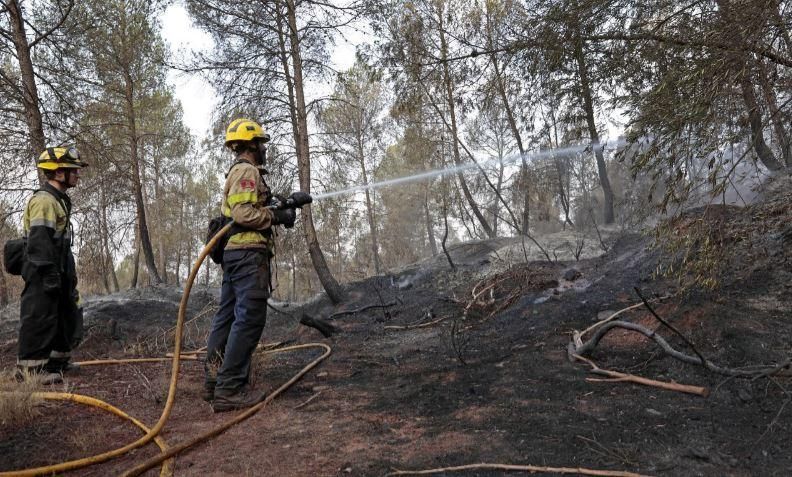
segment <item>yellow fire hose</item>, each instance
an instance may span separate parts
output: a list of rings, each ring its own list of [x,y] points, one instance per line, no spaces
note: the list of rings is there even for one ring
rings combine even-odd
[[[101,454],[47,466],[0,473],[0,477],[16,477],[46,475],[73,470],[104,462],[147,444],[153,440],[159,445],[163,452],[157,456],[130,470],[126,475],[137,475],[164,461],[161,476],[170,475],[173,456],[195,445],[219,434],[234,425],[243,421],[257,412],[332,353],[327,345],[319,343],[299,345],[265,352],[270,353],[313,347],[321,347],[325,349],[325,353],[310,363],[291,379],[268,396],[265,400],[212,430],[175,447],[168,447],[162,439],[157,437],[167,421],[174,405],[181,359],[197,360],[197,356],[186,356],[182,354],[182,335],[187,303],[192,286],[203,262],[213,247],[232,226],[233,221],[222,228],[205,246],[194,265],[185,286],[178,312],[174,336],[174,348],[172,358],[135,358],[126,360],[86,361],[80,364],[85,365],[156,362],[172,360],[171,375],[166,403],[161,415],[156,424],[150,429],[137,420],[112,405],[91,397],[67,393],[34,393],[34,395],[45,399],[66,400],[101,408],[129,420],[146,432],[144,436],[133,442],[124,446]]]
[[[118,408],[98,399],[83,395],[70,393],[50,392],[34,392],[31,396],[35,399],[40,399],[58,401],[68,401],[87,405],[102,409],[131,422],[142,430],[147,435],[151,430],[141,422]],[[173,459],[169,459],[163,463],[159,477],[169,477],[173,475],[172,467]],[[154,441],[164,453],[168,448],[166,442],[159,435],[153,439]]]

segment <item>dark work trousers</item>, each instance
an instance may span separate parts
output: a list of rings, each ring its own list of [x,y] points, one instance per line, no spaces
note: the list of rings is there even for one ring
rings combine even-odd
[[[229,395],[240,391],[248,380],[252,355],[262,335],[266,320],[267,302],[270,291],[270,254],[265,250],[252,249],[248,250],[228,250],[223,253],[223,277],[219,309],[213,319],[207,345],[207,360],[205,364],[207,385],[215,381],[215,393]]]
[[[82,310],[77,307],[73,291],[67,286],[46,290],[41,274],[31,273],[26,281],[21,297],[18,366],[36,372],[43,370],[60,373],[69,360],[72,349],[76,346],[82,331]]]

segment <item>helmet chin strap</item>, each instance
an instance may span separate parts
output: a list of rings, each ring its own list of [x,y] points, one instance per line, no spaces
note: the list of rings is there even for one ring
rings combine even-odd
[[[53,179],[61,185],[63,189],[67,189],[73,187],[70,183],[71,175],[73,172],[73,170],[69,168],[65,168],[64,173],[64,180]]]
[[[265,168],[266,158],[266,146],[255,141],[254,143],[246,145],[239,149],[235,150],[237,158],[239,158],[244,154],[249,153],[252,158],[253,165],[257,168],[262,176],[269,173]]]

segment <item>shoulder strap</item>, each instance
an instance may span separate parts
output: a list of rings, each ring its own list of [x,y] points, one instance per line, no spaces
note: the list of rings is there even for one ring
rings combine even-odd
[[[59,197],[50,191],[44,188],[40,188],[34,191],[34,195],[39,192],[44,192],[52,196],[62,207],[67,217],[67,223],[70,219],[70,211],[67,207],[64,201]]]
[[[237,159],[230,167],[225,175],[227,178],[233,168],[240,164],[246,163],[250,164],[247,161],[239,159]]]
[[[61,205],[63,209],[66,214],[66,228],[68,229],[69,237],[69,248],[73,240],[73,233],[72,226],[70,220],[70,211],[65,202],[59,197],[55,194],[48,190],[43,188],[38,188],[34,193],[34,195],[39,192],[44,192],[50,195]]]

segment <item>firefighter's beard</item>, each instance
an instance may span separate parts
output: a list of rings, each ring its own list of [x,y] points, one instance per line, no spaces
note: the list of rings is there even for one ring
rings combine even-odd
[[[258,144],[256,149],[256,153],[255,155],[257,164],[260,168],[264,168],[266,161],[266,144]]]

